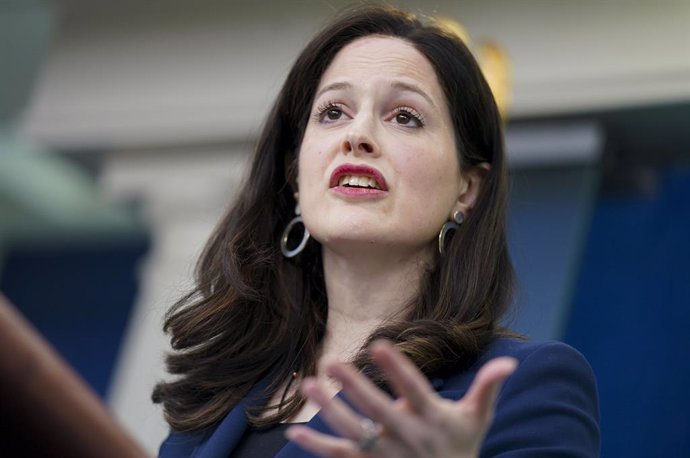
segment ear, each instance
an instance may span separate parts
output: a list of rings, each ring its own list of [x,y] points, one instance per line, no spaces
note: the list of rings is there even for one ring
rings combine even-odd
[[[461,174],[462,183],[459,196],[453,211],[461,211],[465,216],[469,215],[474,207],[484,179],[490,170],[490,163],[483,162],[474,166],[465,168]]]

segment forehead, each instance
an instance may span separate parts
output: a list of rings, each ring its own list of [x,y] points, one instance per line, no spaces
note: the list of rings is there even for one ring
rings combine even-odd
[[[394,80],[410,80],[422,86],[433,97],[442,97],[442,92],[435,71],[428,59],[410,43],[400,38],[394,37],[372,35],[358,39],[350,43],[340,50],[322,76],[319,88],[342,78],[363,84],[389,81]]]

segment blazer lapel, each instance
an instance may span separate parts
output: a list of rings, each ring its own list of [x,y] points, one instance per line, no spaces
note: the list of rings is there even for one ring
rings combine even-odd
[[[247,428],[248,424],[245,412],[247,408],[256,407],[267,401],[260,395],[268,384],[268,380],[263,380],[248,392],[247,396],[230,411],[208,438],[200,443],[191,456],[193,458],[226,458],[235,447]],[[288,442],[275,456],[275,458],[317,458],[316,456],[301,448],[295,442]],[[316,431],[326,434],[338,436],[322,419],[321,415],[317,413],[306,425]],[[357,412],[361,412],[340,392],[336,395]]]
[[[268,384],[268,380],[264,379],[255,385],[249,392],[225,417],[211,435],[198,446],[190,458],[225,458],[229,456],[230,452],[236,445],[244,433],[248,425],[246,414],[246,409],[258,406],[266,402],[266,399],[261,395]]]

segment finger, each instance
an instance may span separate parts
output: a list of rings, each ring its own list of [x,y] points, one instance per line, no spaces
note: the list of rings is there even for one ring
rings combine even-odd
[[[517,360],[509,357],[500,357],[492,360],[487,363],[480,369],[467,393],[460,402],[470,407],[482,418],[489,418],[493,413],[494,406],[497,398],[500,387],[504,380],[513,373],[517,366]]]
[[[430,402],[436,394],[431,385],[426,378],[412,362],[398,351],[394,347],[390,342],[382,340],[374,343],[371,347],[371,353],[375,362],[380,366],[397,395],[406,399],[410,407],[415,411],[419,413],[424,413],[429,406]]]
[[[345,439],[332,436],[318,432],[306,426],[291,426],[286,430],[285,435],[288,439],[295,442],[301,447],[316,455],[327,457],[353,457],[370,456],[359,449],[356,442]],[[382,437],[368,453],[388,457],[401,457],[409,455],[409,449],[405,448],[404,445],[392,442],[386,438]]]
[[[394,436],[407,441],[416,435],[420,428],[419,422],[415,420],[407,414],[401,414],[401,410],[391,398],[377,387],[371,381],[348,364],[336,363],[327,368],[329,374],[341,382],[343,391],[347,397],[364,415],[381,424],[388,435]]]
[[[331,397],[321,385],[314,378],[306,378],[302,383],[300,388],[303,394],[318,405],[320,406],[320,415],[332,429],[340,435],[352,439],[357,439],[362,435],[361,418],[357,415],[340,399],[336,397]]]
[[[288,439],[296,442],[299,446],[316,455],[324,457],[354,457],[359,455],[359,451],[354,443],[350,440],[335,437],[317,432],[306,426],[291,426],[286,430],[285,434]]]

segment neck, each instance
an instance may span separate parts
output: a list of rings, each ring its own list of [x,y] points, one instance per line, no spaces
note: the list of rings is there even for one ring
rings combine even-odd
[[[430,257],[429,250],[409,254],[376,256],[359,252],[337,253],[323,246],[323,264],[329,311],[326,336],[323,349],[322,362],[327,363],[334,360],[346,361],[351,360],[371,333],[387,320],[392,319],[404,312],[411,299],[418,293],[422,275]]]

